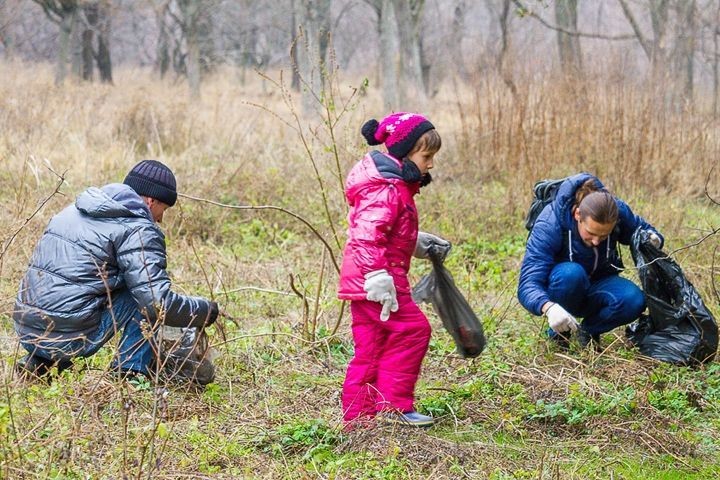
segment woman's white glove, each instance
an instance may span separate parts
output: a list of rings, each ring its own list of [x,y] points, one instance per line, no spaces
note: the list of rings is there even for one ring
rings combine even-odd
[[[648,236],[648,240],[652,246],[658,249],[662,248],[662,241],[660,237],[656,232],[650,231]]]
[[[580,324],[576,321],[575,317],[568,312],[560,305],[554,302],[546,311],[545,314],[548,319],[549,326],[554,331],[560,333],[565,332],[569,330],[575,332]]]
[[[417,238],[415,249],[413,255],[414,257],[422,259],[428,259],[430,248],[434,247],[443,262],[451,248],[451,243],[435,235],[420,231]]]
[[[380,321],[388,321],[391,312],[396,312],[399,307],[397,300],[396,290],[392,276],[384,269],[368,272],[365,276],[364,289],[367,293],[366,298],[370,301],[378,302],[382,304],[382,311],[380,317]]]

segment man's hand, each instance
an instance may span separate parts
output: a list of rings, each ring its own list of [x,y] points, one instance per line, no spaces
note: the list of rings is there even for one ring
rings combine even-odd
[[[365,276],[364,289],[367,293],[367,300],[381,303],[383,307],[380,317],[380,321],[388,321],[391,312],[396,312],[399,308],[396,291],[392,276],[384,269],[369,272]]]
[[[206,319],[204,327],[206,328],[210,326],[215,323],[219,315],[219,307],[218,303],[214,301],[209,301],[210,307],[207,319]]]
[[[442,262],[444,260],[451,248],[451,243],[435,235],[420,231],[418,234],[417,240],[413,256],[422,259],[427,259],[431,248],[434,248],[439,255]]]
[[[569,330],[575,332],[579,325],[575,318],[560,305],[554,302],[546,311],[545,314],[548,319],[549,325],[552,330],[559,333],[565,332]]]

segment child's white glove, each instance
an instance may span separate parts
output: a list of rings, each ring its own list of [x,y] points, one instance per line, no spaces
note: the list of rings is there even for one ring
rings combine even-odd
[[[381,303],[383,307],[380,317],[380,321],[388,321],[391,312],[396,312],[399,307],[397,300],[396,290],[392,276],[384,269],[368,272],[365,276],[364,289],[367,293],[367,300]]]
[[[554,331],[560,333],[565,332],[569,330],[575,332],[579,325],[575,318],[560,305],[554,302],[546,311],[545,314],[548,319],[549,326]]]
[[[419,231],[413,256],[417,258],[424,259],[428,258],[430,248],[434,247],[439,254],[441,260],[444,260],[451,248],[450,242],[432,234]]]

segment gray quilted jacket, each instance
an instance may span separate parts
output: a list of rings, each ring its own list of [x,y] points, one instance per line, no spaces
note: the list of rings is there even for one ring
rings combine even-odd
[[[27,272],[21,282],[13,316],[17,333],[21,336],[39,335],[58,340],[72,338],[95,330],[108,303],[108,293],[129,289],[141,312],[151,321],[155,321],[162,310],[165,314],[165,324],[172,326],[200,326],[205,322],[210,306],[206,299],[181,295],[171,291],[171,283],[166,270],[165,236],[152,219],[151,213],[142,200],[131,188],[123,184],[110,184],[100,188],[92,187],[80,194],[74,203],[53,217],[33,253]]]

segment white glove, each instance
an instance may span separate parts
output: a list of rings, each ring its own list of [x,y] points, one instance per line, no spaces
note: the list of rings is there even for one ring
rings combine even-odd
[[[652,246],[658,249],[660,249],[662,245],[662,241],[658,234],[652,231],[650,231],[648,236],[648,240]]]
[[[424,259],[428,258],[430,249],[432,246],[439,255],[441,260],[444,260],[451,248],[451,243],[435,235],[419,231],[413,256],[417,258]]]
[[[388,321],[391,312],[396,312],[399,307],[397,300],[397,296],[393,278],[385,269],[368,272],[365,276],[364,289],[367,293],[367,300],[381,303],[383,308],[380,317],[380,321]]]
[[[575,332],[579,326],[579,325],[575,318],[560,305],[558,303],[554,303],[546,310],[545,314],[548,319],[549,325],[552,330],[559,333],[565,332],[569,330]]]

